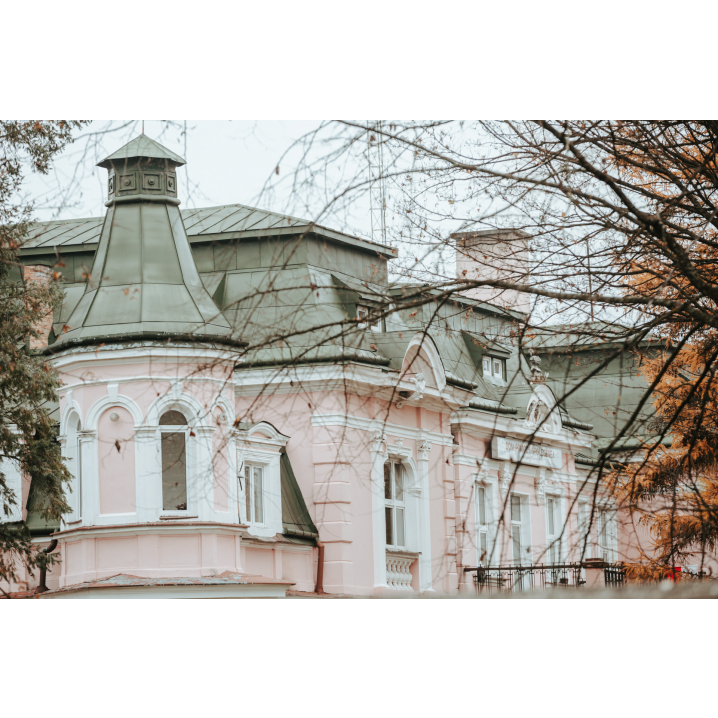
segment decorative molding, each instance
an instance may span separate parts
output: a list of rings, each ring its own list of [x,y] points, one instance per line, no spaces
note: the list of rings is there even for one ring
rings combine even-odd
[[[540,469],[536,478],[535,479],[535,495],[537,504],[539,505],[544,502],[545,498],[546,488],[547,483],[546,474],[546,469]]]
[[[543,383],[535,383],[526,411],[526,417],[522,424],[524,429],[535,432],[545,432],[553,434],[561,433],[562,426],[556,399],[550,388]]]
[[[117,378],[114,378],[113,383],[120,384],[138,382],[166,382],[171,385],[175,381],[177,377],[141,375]],[[213,383],[218,384],[226,388],[234,389],[234,383],[225,378],[203,377],[187,377],[182,380],[183,384],[194,383]],[[107,380],[102,380],[84,381],[69,385],[59,390],[60,395],[67,388],[66,399],[71,394],[74,389],[103,385],[107,386]]]
[[[400,438],[417,441],[425,439],[430,441],[434,444],[449,446],[453,445],[453,438],[451,434],[443,434],[422,429],[414,429],[373,419],[369,419],[341,414],[316,414],[311,416],[312,427],[337,426],[356,429],[374,433],[379,432],[383,435],[388,434]]]
[[[417,373],[412,379],[415,388],[413,394],[396,402],[396,407],[400,409],[408,402],[421,401],[423,398],[426,387],[426,381],[423,373]]]
[[[160,426],[151,426],[143,425],[145,426],[135,427],[135,439],[146,440],[155,439]]]
[[[168,392],[157,397],[150,406],[147,412],[147,419],[146,423],[149,425],[159,425],[160,418],[167,410],[177,410],[184,414],[188,420],[188,424],[194,429],[201,424],[204,424],[201,417],[205,416],[204,408],[197,398],[188,393],[181,393],[177,396],[176,384],[181,384],[181,382],[176,382]]]
[[[408,447],[404,447],[403,443],[403,439],[399,438],[394,445],[386,444],[386,452],[389,457],[400,460],[403,462],[408,461],[412,456],[412,450]]]
[[[502,500],[505,501],[512,481],[513,475],[508,463],[504,463],[499,473],[499,490]]]
[[[370,441],[370,445],[371,451],[383,454],[384,452],[384,448],[383,446],[386,441],[386,436],[382,429],[376,429],[373,433],[372,437]]]
[[[446,386],[446,371],[440,354],[432,338],[427,333],[419,332],[412,337],[407,346],[402,366],[406,360],[406,356],[413,347],[417,347],[420,351],[424,351],[429,360],[433,372],[435,376],[437,389],[440,394],[443,392]]]
[[[241,429],[233,429],[232,436],[238,441],[245,445],[251,445],[255,446],[260,450],[265,447],[275,452],[277,449],[285,447],[290,437],[284,435],[275,428],[272,424],[262,421],[245,430]],[[258,434],[264,434],[260,437]]]
[[[168,393],[171,398],[175,401],[179,400],[182,394],[183,390],[183,386],[182,381],[176,381],[171,384],[171,387]]]
[[[418,448],[418,456],[420,461],[428,461],[432,445],[429,441],[424,440],[419,443]]]
[[[109,395],[102,397],[95,402],[87,413],[85,427],[90,430],[95,430],[98,425],[99,419],[106,409],[114,406],[118,406],[127,410],[132,417],[135,429],[143,423],[143,415],[138,405],[130,398],[122,394],[118,394],[114,399]]]

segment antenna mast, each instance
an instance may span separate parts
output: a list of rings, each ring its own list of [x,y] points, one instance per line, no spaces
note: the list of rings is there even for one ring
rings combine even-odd
[[[371,235],[374,242],[385,245],[387,244],[386,229],[386,203],[385,182],[383,172],[384,168],[383,153],[383,135],[381,134],[382,124],[381,120],[367,121],[368,153],[370,187],[369,185],[371,226]]]

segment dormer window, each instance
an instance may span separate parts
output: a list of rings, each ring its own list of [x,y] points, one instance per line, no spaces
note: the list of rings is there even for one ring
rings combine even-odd
[[[162,480],[162,491],[163,511],[187,511],[187,462],[186,445],[189,429],[185,416],[180,412],[172,410],[162,415],[159,421],[161,436]]]
[[[488,356],[483,356],[483,374],[484,378],[488,378],[498,383],[503,383],[506,379],[505,359]]]
[[[357,319],[359,323],[358,325],[360,329],[370,329],[376,332],[382,332],[382,319],[374,319],[371,315],[375,312],[366,306],[357,306]]]

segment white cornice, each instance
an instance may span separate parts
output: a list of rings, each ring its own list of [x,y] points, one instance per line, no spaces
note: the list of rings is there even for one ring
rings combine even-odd
[[[212,365],[225,364],[228,368],[237,364],[237,352],[230,352],[226,350],[194,346],[183,347],[152,344],[129,347],[125,345],[119,345],[112,347],[105,346],[99,349],[78,348],[74,350],[69,349],[64,353],[48,357],[48,361],[56,368],[61,371],[66,372],[72,367],[99,366],[134,363],[138,360],[167,360],[187,362],[211,363]]]
[[[178,376],[162,376],[156,375],[152,376],[146,375],[140,375],[118,378],[112,378],[111,383],[116,384],[130,383],[140,381],[167,382],[174,385],[178,380]],[[181,377],[182,384],[193,383],[215,383],[225,385],[229,388],[233,388],[233,382],[228,379],[208,377]],[[66,384],[58,389],[59,394],[75,389],[99,385],[108,385],[108,379],[102,379],[100,380],[81,381],[74,384]]]
[[[158,523],[154,522],[145,524],[115,524],[106,526],[80,527],[55,533],[50,537],[68,541],[73,541],[88,538],[99,538],[109,536],[135,536],[160,533],[165,535],[172,534],[210,533],[228,535],[240,535],[249,528],[246,524],[230,524],[202,521],[190,522],[181,520]]]
[[[369,419],[336,413],[338,414],[315,414],[311,416],[312,427],[338,426],[370,432],[378,432],[399,438],[418,441],[427,440],[434,444],[449,446],[453,444],[453,436],[430,431],[419,428],[411,428],[390,423],[375,419]]]
[[[388,402],[400,400],[399,391],[405,391],[413,394],[416,388],[410,380],[400,380],[399,372],[387,368],[350,363],[343,365],[321,365],[288,367],[279,369],[275,367],[262,367],[254,369],[243,369],[235,374],[235,396],[240,397],[254,397],[258,395],[272,395],[295,394],[310,391],[327,391],[336,390],[361,396],[374,397]],[[447,385],[442,391],[429,387],[424,388],[422,399],[404,401],[407,406],[416,406],[443,413],[449,413],[467,404],[473,393],[457,387]]]
[[[476,437],[489,440],[495,436],[510,437],[524,442],[531,440],[534,445],[547,445],[574,452],[579,449],[589,448],[592,444],[594,437],[588,434],[581,434],[563,428],[559,433],[537,432],[525,428],[521,422],[510,416],[500,415],[491,415],[471,410],[461,409],[452,413],[451,420],[452,429],[464,432]]]

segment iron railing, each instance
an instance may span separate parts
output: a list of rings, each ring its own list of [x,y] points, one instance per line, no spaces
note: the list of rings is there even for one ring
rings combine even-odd
[[[619,566],[606,566],[604,569],[605,585],[608,587],[622,587],[626,582],[626,570]]]
[[[603,568],[606,586],[617,587],[625,584],[626,572],[618,565],[608,565],[594,566],[578,563],[567,563],[565,564],[544,564],[524,566],[508,566],[467,567],[463,569],[465,573],[469,572],[474,574],[474,584],[478,592],[518,592],[551,589],[575,589],[586,585],[585,568]]]

